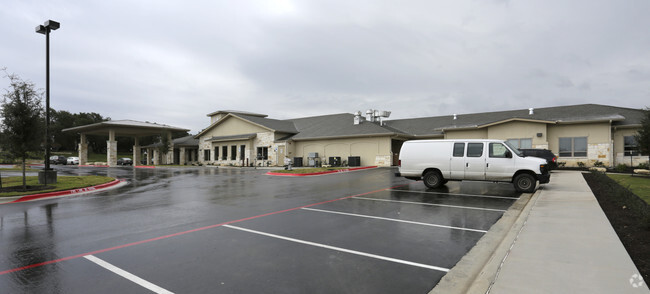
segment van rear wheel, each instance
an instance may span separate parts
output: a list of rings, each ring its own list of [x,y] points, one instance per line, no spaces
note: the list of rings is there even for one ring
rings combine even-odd
[[[436,171],[430,171],[424,174],[423,180],[424,184],[429,188],[437,188],[444,184],[445,181],[440,173]]]
[[[533,176],[529,174],[524,173],[516,176],[513,183],[515,188],[518,192],[521,192],[530,193],[534,191],[536,184],[536,180]]]

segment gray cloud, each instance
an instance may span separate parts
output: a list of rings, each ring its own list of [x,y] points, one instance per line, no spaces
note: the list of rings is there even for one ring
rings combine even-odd
[[[59,20],[63,26],[52,34],[52,106],[57,109],[98,112],[114,119],[136,119],[160,122],[190,128],[195,132],[208,125],[207,113],[220,109],[237,109],[265,113],[275,118],[289,118],[379,108],[393,111],[393,118],[440,115],[584,103],[597,103],[639,108],[647,106],[650,96],[646,81],[650,71],[650,36],[646,31],[650,21],[646,16],[650,3],[642,0],[624,1],[457,1],[443,2],[421,1],[190,1],[82,1],[56,0],[44,4],[31,1],[5,1],[0,4],[0,65],[44,88],[44,37],[33,32],[34,27],[48,19]],[[0,80],[0,86],[5,89],[8,81]]]

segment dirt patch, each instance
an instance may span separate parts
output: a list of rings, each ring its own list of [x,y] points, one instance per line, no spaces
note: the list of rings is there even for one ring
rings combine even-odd
[[[605,175],[597,173],[585,173],[584,177],[598,201],[600,205],[633,261],[643,277],[645,282],[650,280],[650,206],[635,195]]]

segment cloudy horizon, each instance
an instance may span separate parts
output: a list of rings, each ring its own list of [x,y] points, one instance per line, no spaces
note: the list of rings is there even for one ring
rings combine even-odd
[[[226,109],[268,114],[269,118],[284,119],[377,109],[393,111],[390,119],[435,116],[592,103],[632,108],[650,107],[650,34],[649,1],[460,1],[190,1],[59,1],[5,1],[0,4],[0,67],[45,89],[45,36],[35,33],[34,28],[49,19],[60,22],[62,27],[50,36],[51,108],[75,112],[96,112],[106,117],[155,122],[191,129],[194,134],[209,125],[208,113]],[[6,90],[9,81],[3,77],[0,87]]]

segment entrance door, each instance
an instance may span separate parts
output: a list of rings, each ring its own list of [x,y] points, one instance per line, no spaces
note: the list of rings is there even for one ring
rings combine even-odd
[[[278,146],[278,156],[277,160],[276,165],[281,166],[285,165],[284,164],[284,160],[286,152],[285,146]]]

